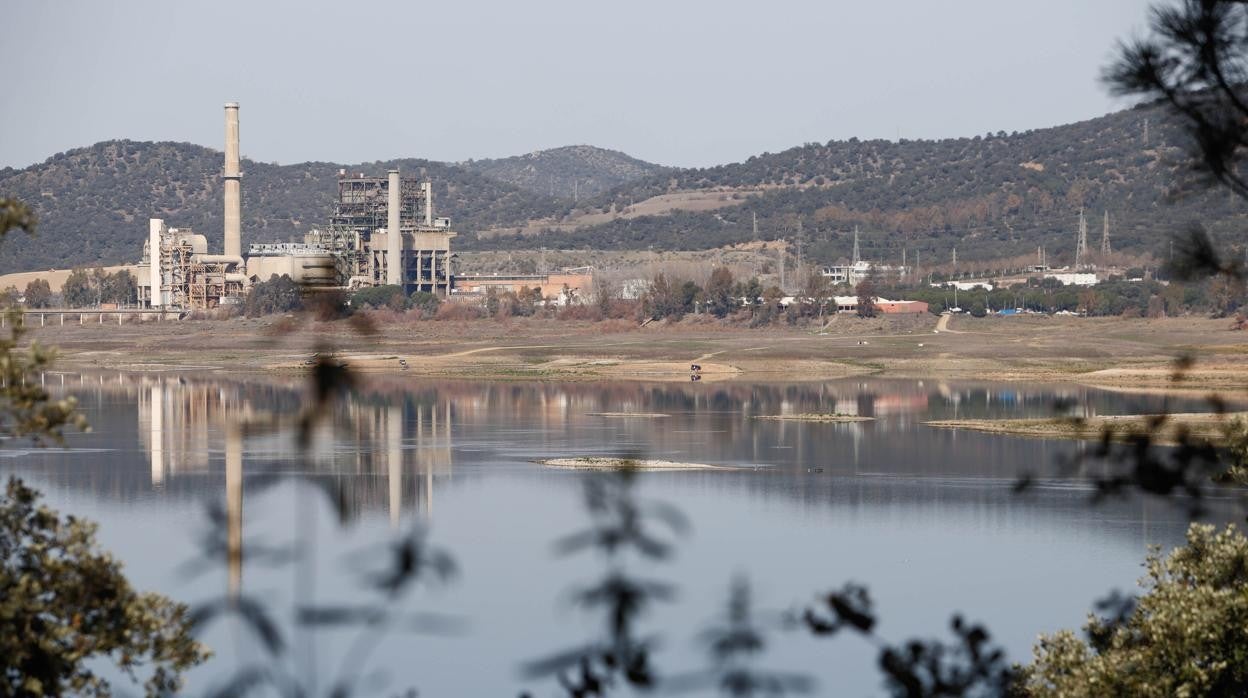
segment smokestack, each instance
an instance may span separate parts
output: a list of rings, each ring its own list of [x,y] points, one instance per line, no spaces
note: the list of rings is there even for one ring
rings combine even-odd
[[[241,256],[241,174],[239,148],[239,104],[235,102],[225,103],[225,155],[223,175],[224,181],[224,255],[237,257]]]
[[[401,186],[400,173],[398,169],[391,169],[388,174],[388,211],[387,234],[387,268],[386,283],[390,285],[403,285],[402,252],[402,243],[400,229]]]
[[[149,282],[151,287],[150,298],[150,306],[154,308],[163,305],[163,300],[161,290],[163,278],[160,265],[160,251],[161,235],[165,227],[163,219],[149,219]]]
[[[429,228],[433,228],[433,205],[432,182],[424,182],[422,186],[425,196],[425,226]]]

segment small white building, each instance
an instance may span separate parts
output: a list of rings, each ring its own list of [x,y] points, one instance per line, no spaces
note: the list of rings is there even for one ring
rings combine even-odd
[[[1096,273],[1086,272],[1060,272],[1058,273],[1046,273],[1044,278],[1051,278],[1059,280],[1063,285],[1084,286],[1094,286],[1099,282]]]
[[[936,282],[931,284],[932,287],[941,288],[955,288],[960,291],[970,291],[980,289],[980,290],[991,291],[995,288],[992,283],[985,281],[970,280],[972,281],[958,281]]]
[[[874,275],[883,280],[894,280],[905,277],[909,274],[909,267],[877,264],[866,261],[859,261],[850,265],[832,265],[822,267],[820,271],[822,276],[826,277],[834,284],[846,284],[854,286]]]

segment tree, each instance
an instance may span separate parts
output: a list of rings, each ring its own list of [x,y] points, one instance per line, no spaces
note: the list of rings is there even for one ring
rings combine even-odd
[[[1209,281],[1208,294],[1210,305],[1210,309],[1215,317],[1226,317],[1233,313],[1241,306],[1244,289],[1242,281],[1223,275],[1219,275]]]
[[[108,281],[108,274],[100,267],[96,267],[91,271],[90,278],[90,288],[94,295],[94,305],[98,306],[105,301],[104,297]]]
[[[0,309],[6,308],[16,305],[19,301],[21,294],[15,286],[10,285],[6,288],[0,290]]]
[[[0,587],[6,590],[0,601],[0,655],[7,670],[0,672],[0,682],[6,695],[60,695],[64,693],[109,695],[109,685],[91,669],[99,659],[111,660],[133,681],[139,668],[149,664],[152,672],[145,684],[149,697],[175,692],[182,686],[181,673],[209,658],[209,651],[193,639],[187,607],[158,594],[136,592],[122,573],[120,563],[96,547],[94,524],[70,516],[64,518],[39,502],[39,493],[10,478],[4,496],[0,501]]]
[[[49,282],[44,279],[41,278],[32,280],[27,286],[24,293],[25,301],[25,305],[30,308],[44,308],[51,307],[52,303],[52,293]]]
[[[1139,582],[1145,592],[1135,605],[1121,605],[1113,618],[1090,617],[1085,627],[1086,640],[1067,630],[1039,639],[1033,664],[1025,669],[1025,688],[1030,696],[1227,696],[1248,694],[1248,595],[1248,539],[1232,525],[1217,533],[1212,525],[1191,524],[1186,545],[1175,549],[1166,559],[1155,550],[1146,561],[1147,576]]]
[[[244,312],[249,317],[257,317],[268,314],[292,312],[303,308],[303,301],[299,286],[289,275],[272,276],[268,281],[258,282],[251,287],[244,306]]]
[[[72,270],[62,288],[62,297],[65,305],[76,308],[89,306],[95,302],[96,298],[90,278],[85,270],[79,268]]]
[[[878,309],[875,304],[876,292],[874,283],[869,279],[865,279],[856,286],[856,293],[858,297],[857,310],[857,316],[864,318],[876,317]]]
[[[500,304],[500,299],[497,287],[491,286],[486,289],[483,306],[487,317],[493,317],[499,312]]]
[[[601,274],[594,275],[593,288],[594,302],[602,317],[609,317],[615,301],[620,300],[621,292],[619,286]]]
[[[643,298],[643,306],[647,314],[656,319],[669,318],[681,319],[686,311],[681,289],[664,274],[660,273],[655,276]]]
[[[376,308],[387,307],[398,310],[406,309],[406,299],[403,287],[399,285],[382,285],[359,289],[350,297],[352,308],[362,308],[369,307]]]
[[[705,291],[706,303],[707,310],[718,318],[722,318],[735,310],[738,306],[738,302],[733,293],[734,280],[731,271],[724,267],[718,267],[713,270]]]
[[[1248,72],[1245,32],[1248,27],[1248,5],[1230,0],[1182,0],[1173,7],[1155,7],[1152,11],[1152,36],[1120,45],[1118,59],[1105,72],[1105,80],[1116,94],[1160,100],[1174,116],[1186,124],[1198,161],[1196,170],[1223,184],[1242,197],[1248,197],[1248,184],[1238,167],[1248,144],[1248,102],[1244,100],[1243,88]]]
[[[209,653],[192,638],[187,609],[162,596],[136,593],[122,574],[120,564],[96,548],[94,525],[71,517],[63,518],[38,502],[39,494],[11,478],[0,501],[0,654],[0,695],[61,695],[67,693],[109,695],[109,686],[92,671],[102,661],[112,661],[132,680],[138,668],[148,663],[153,670],[145,685],[149,696],[164,695],[181,688],[181,673],[206,659]],[[54,400],[35,378],[50,365],[52,353],[35,343],[18,353],[25,330],[19,312],[9,311],[11,333],[0,344],[0,437],[60,440],[63,426],[88,428],[72,397]],[[0,220],[24,207],[11,201],[0,201]],[[30,215],[16,226],[33,233],[34,221]],[[0,235],[14,226],[11,220],[0,221]]]
[[[1153,319],[1162,318],[1166,316],[1165,307],[1165,303],[1161,296],[1157,295],[1153,295],[1149,298],[1146,313],[1148,318]]]
[[[681,284],[679,291],[679,295],[682,313],[687,313],[696,311],[699,303],[705,302],[705,296],[701,287],[691,280],[687,280]]]
[[[802,290],[803,300],[811,305],[811,309],[817,317],[822,318],[830,301],[833,297],[833,289],[829,279],[816,269],[807,274]]]
[[[101,280],[100,295],[102,302],[115,303],[121,305],[133,302],[137,297],[137,282],[133,275],[127,270],[120,270],[112,274],[104,275]]]
[[[436,314],[438,309],[442,302],[441,298],[433,293],[422,291],[417,291],[412,293],[408,300],[408,307],[418,311],[423,319],[427,319],[431,318]]]

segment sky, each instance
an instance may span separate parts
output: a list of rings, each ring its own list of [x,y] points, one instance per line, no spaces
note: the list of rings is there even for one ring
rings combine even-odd
[[[900,0],[850,3],[838,0],[561,2],[553,1],[323,2],[311,0],[258,2],[6,0],[0,56],[5,86],[0,102],[0,166],[25,167],[65,150],[113,139],[184,141],[222,149],[224,102],[240,101],[243,156],[282,165],[315,160],[350,164],[405,156],[450,161],[510,156],[563,145],[592,144],[671,166],[710,166],[810,142],[855,138],[940,138],[1047,127],[1092,118],[1128,105],[1108,95],[1098,76],[1118,41],[1144,32],[1149,3],[1139,0]]]

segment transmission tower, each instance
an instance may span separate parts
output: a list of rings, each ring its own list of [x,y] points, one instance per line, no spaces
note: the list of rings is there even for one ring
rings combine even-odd
[[[779,278],[781,291],[785,289],[785,259],[787,251],[787,241],[781,240],[782,244],[778,247],[779,259]]]
[[[1110,255],[1111,249],[1109,235],[1109,219],[1108,212],[1105,210],[1103,221],[1103,232],[1101,242],[1101,248],[1100,252],[1103,262]]]
[[[857,226],[855,226],[853,247],[851,264],[857,265],[860,260],[859,231]]]
[[[1087,227],[1086,220],[1082,207],[1079,212],[1078,233],[1075,260],[1075,271],[1082,269],[1087,255]]]
[[[758,227],[757,218],[757,214],[755,211],[753,214],[753,240],[756,241],[759,239]]]
[[[803,274],[803,244],[804,240],[803,229],[803,225],[800,216],[797,221],[796,241],[797,249],[797,268],[799,275]]]

